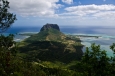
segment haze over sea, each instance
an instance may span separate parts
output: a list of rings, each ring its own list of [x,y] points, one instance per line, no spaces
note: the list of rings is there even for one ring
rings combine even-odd
[[[61,26],[60,28],[61,32],[63,32],[65,34],[81,35],[97,36],[102,36],[99,38],[83,37],[80,37],[81,41],[82,39],[82,44],[86,46],[83,48],[83,52],[85,49],[85,47],[89,47],[91,44],[92,43],[100,44],[101,45],[101,49],[104,50],[106,50],[108,55],[109,56],[113,56],[112,52],[113,54],[112,50],[109,49],[109,46],[113,43],[115,43],[115,27],[111,27],[107,26],[105,27],[95,26],[91,27],[93,26],[82,27],[76,26],[77,27],[71,26]],[[41,30],[39,29],[43,26],[38,26],[40,27],[12,27],[7,30],[4,34],[6,34],[6,35],[10,33],[14,34],[21,33],[29,33],[27,32],[32,33],[37,33]],[[20,41],[30,36],[15,35],[15,36],[14,40],[16,41]]]

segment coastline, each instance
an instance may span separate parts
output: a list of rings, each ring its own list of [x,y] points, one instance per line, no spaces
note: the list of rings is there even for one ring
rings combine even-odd
[[[90,35],[92,34],[86,34],[88,35],[84,34],[85,35],[77,34],[78,35],[74,34],[69,34],[71,37],[80,38],[81,42],[81,44],[85,45],[84,46],[82,50],[84,53],[85,51],[85,47],[90,47],[92,43],[96,43],[97,45],[101,45],[101,49],[104,50],[106,50],[109,57],[112,56],[113,56],[113,52],[112,51],[109,47],[111,44],[112,46],[113,41],[114,43],[115,37],[115,36],[111,36],[105,35],[100,36],[98,33],[98,35],[96,34]],[[31,36],[32,34],[36,34],[36,32],[21,32],[23,33],[19,33],[15,34],[14,41],[18,42],[22,41],[27,38]],[[8,33],[5,33],[5,35],[8,35]],[[68,35],[67,33],[66,35]]]

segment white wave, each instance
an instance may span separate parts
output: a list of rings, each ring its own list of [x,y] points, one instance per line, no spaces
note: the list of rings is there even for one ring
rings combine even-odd
[[[39,32],[20,32],[17,34],[37,34]]]

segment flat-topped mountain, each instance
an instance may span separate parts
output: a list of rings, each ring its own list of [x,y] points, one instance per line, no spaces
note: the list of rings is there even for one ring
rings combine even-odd
[[[33,35],[25,40],[26,41],[30,42],[29,41],[31,42],[32,41],[47,41],[45,40],[50,41],[62,41],[67,37],[61,32],[60,31],[59,26],[56,24],[47,24],[43,26],[38,34]]]
[[[41,29],[40,32],[36,34],[31,36],[20,43],[20,50],[23,54],[24,53],[28,55],[26,56],[28,60],[33,60],[31,61],[35,60],[36,61],[37,59],[45,61],[54,61],[69,62],[75,60],[80,60],[82,55],[83,55],[82,49],[83,45],[81,44],[81,40],[78,38],[72,38],[67,36],[61,32],[58,25],[56,24],[48,24],[44,25]]]
[[[56,24],[48,24],[48,23],[42,27],[40,31],[44,31],[48,30],[52,28],[57,30],[60,31],[60,29],[58,25]]]

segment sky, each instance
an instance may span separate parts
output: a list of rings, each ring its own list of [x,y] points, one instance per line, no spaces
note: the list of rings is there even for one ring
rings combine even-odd
[[[51,23],[60,25],[61,26],[94,26],[115,26],[115,0],[8,0],[10,3],[10,7],[9,11],[12,13],[16,14],[17,18],[17,19],[14,24],[14,26],[26,26],[24,27],[33,26],[42,26],[47,23]]]

